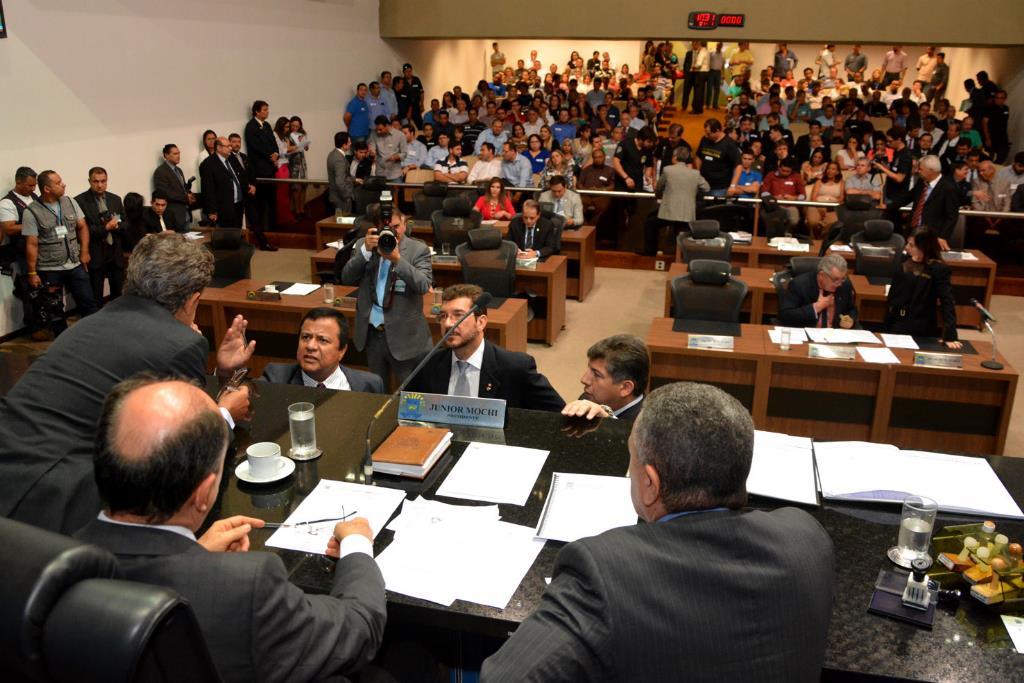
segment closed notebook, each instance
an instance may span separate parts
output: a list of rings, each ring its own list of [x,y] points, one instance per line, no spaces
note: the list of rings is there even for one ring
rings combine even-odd
[[[399,425],[376,450],[373,455],[374,470],[377,472],[423,479],[450,443],[452,436],[451,430],[440,428]]]

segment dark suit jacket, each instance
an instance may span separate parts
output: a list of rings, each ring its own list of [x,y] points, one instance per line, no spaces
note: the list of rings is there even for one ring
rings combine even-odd
[[[792,279],[782,295],[779,307],[779,320],[782,325],[796,327],[817,327],[817,316],[814,312],[813,305],[818,299],[820,289],[818,285],[816,272],[809,272],[800,275]],[[840,315],[850,315],[856,323],[858,317],[855,299],[855,293],[850,280],[846,279],[834,294],[835,310],[832,327],[839,327]]]
[[[533,248],[539,252],[540,259],[556,253],[555,244],[556,244],[554,228],[550,220],[541,215],[537,221],[533,244]],[[521,250],[525,250],[526,232],[526,227],[521,215],[516,215],[509,224],[509,239],[514,242]]]
[[[178,224],[184,225],[188,223],[186,217],[189,211],[187,193],[183,182],[167,162],[161,162],[154,172],[153,177],[153,184],[154,190],[163,194],[168,200],[167,213],[173,214]]]
[[[156,233],[161,232],[160,220],[150,207],[146,207],[144,214],[144,220],[146,233]],[[176,232],[185,233],[185,227],[172,212],[166,210],[164,214],[164,223],[168,230],[172,230]]]
[[[959,217],[958,209],[960,204],[959,193],[955,181],[946,176],[941,176],[925,202],[922,217],[922,225],[929,227],[939,237],[947,240],[951,237]],[[914,186],[910,190],[887,202],[889,213],[896,212],[895,222],[899,222],[899,208],[908,204],[914,206],[927,185],[922,179],[918,178]]]
[[[203,161],[199,168],[203,191],[201,197],[204,210],[208,214],[217,214],[217,227],[241,228],[243,216],[242,205],[246,196],[247,186],[243,177],[238,177],[238,194],[239,200],[236,206],[234,179],[218,155],[214,154]]]
[[[140,371],[180,375],[201,381],[205,378],[208,349],[207,340],[174,318],[170,312],[149,300],[125,294],[61,334],[0,402],[0,514],[57,532],[71,533],[95,517],[100,507],[93,475],[92,454],[94,437],[104,398],[115,384]]]
[[[535,360],[528,354],[509,351],[486,341],[481,365],[478,398],[504,399],[508,407],[548,411],[560,411],[566,403],[553,388],[545,376],[537,372]],[[408,386],[408,391],[439,394],[448,394],[452,363],[452,351],[446,350],[433,357]]]
[[[372,658],[381,643],[386,616],[386,601],[382,574],[373,559],[365,554],[350,554],[338,562],[334,571],[334,583],[329,595],[309,595],[290,582],[283,561],[271,552],[211,553],[194,541],[168,530],[132,527],[94,520],[76,535],[79,539],[106,549],[116,556],[125,579],[172,588],[190,602],[218,670],[225,681],[305,681],[352,673]]]
[[[723,511],[689,514],[667,521],[617,529],[564,546],[557,559],[552,579],[537,609],[495,655],[484,661],[480,681],[709,681],[819,681],[834,593],[832,542],[820,525],[805,512],[790,507],[772,511]]]
[[[382,379],[374,373],[351,368],[341,365],[340,367],[348,382],[352,391],[357,392],[372,393],[385,394],[385,387]],[[264,368],[262,379],[271,383],[303,385],[301,369],[298,363],[289,364],[283,363],[271,363]]]
[[[249,158],[250,169],[253,177],[260,178],[274,177],[276,169],[275,164],[271,159],[271,155],[277,153],[278,149],[271,126],[265,121],[261,123],[256,118],[251,118],[245,127],[244,137]]]
[[[126,242],[128,238],[123,221],[114,231],[107,231],[104,224],[100,222],[97,197],[90,189],[74,197],[83,210],[89,228],[90,238],[89,251],[91,259],[98,265],[107,262],[118,268],[123,267],[123,253],[126,249]],[[112,214],[118,214],[124,220],[124,210],[121,198],[116,194],[105,192],[105,201],[108,211]],[[108,235],[112,238],[113,244],[108,246],[106,239]]]

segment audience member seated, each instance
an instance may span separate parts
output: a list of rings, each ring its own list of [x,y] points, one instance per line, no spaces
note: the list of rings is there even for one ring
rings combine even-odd
[[[846,260],[838,254],[831,253],[820,259],[816,271],[800,274],[793,278],[783,292],[779,305],[779,324],[792,327],[851,328],[858,322],[854,288],[847,275],[848,268]]]
[[[743,510],[747,500],[746,481],[752,459],[754,427],[749,413],[735,399],[716,387],[678,382],[656,389],[645,400],[629,441],[631,496],[638,515],[646,522],[568,544],[559,553],[550,583],[537,607],[496,654],[484,661],[481,680],[608,681],[654,681],[678,679],[681,671],[700,681],[752,680],[815,681],[820,679],[834,590],[832,541],[818,523],[804,511],[784,507],[771,512]],[[751,590],[751,576],[759,576],[757,588]],[[694,670],[695,657],[704,663]]]
[[[434,165],[434,180],[437,182],[461,184],[465,182],[469,173],[467,164],[461,157],[461,143],[456,142],[449,145],[446,157]]]
[[[485,142],[481,145],[477,161],[470,170],[467,178],[465,182],[469,184],[474,184],[481,181],[486,181],[492,178],[501,176],[501,159],[497,157],[495,147],[490,143]]]
[[[555,175],[549,179],[548,189],[540,194],[539,201],[541,205],[550,203],[554,214],[564,218],[566,228],[577,228],[583,225],[583,205],[579,194],[568,188],[568,183],[566,177]]]
[[[550,411],[559,411],[566,405],[544,376],[537,372],[534,359],[529,354],[508,351],[485,340],[484,334],[487,324],[486,310],[481,310],[468,317],[452,334],[446,342],[447,351],[435,355],[411,381],[408,390],[416,392],[499,399],[505,400],[508,407]],[[451,285],[443,291],[441,312],[438,317],[442,333],[447,333],[464,314],[472,308],[473,304],[484,291],[477,285]]]
[[[348,321],[336,308],[320,307],[311,310],[304,315],[301,321],[296,356],[297,364],[271,363],[263,370],[263,379],[269,382],[299,385],[337,390],[373,393],[385,393],[384,381],[376,374],[340,365],[348,349],[349,328]]]
[[[754,168],[755,155],[749,149],[742,152],[740,165],[736,167],[733,177],[726,194],[730,197],[753,198],[759,195],[761,185],[763,178],[762,173]]]
[[[156,233],[170,231],[181,233],[186,232],[186,227],[178,223],[174,213],[168,211],[168,201],[162,193],[156,191],[152,194],[150,207],[146,210],[144,219],[146,233]]]
[[[941,337],[944,343],[954,350],[962,347],[957,335],[955,302],[952,293],[950,268],[943,262],[939,240],[935,233],[927,228],[919,228],[907,239],[906,254],[893,276],[887,296],[887,310],[885,318],[885,330],[892,333],[926,337],[940,337],[936,317],[937,304],[943,320]]]
[[[805,200],[805,188],[804,183],[797,169],[797,161],[793,159],[785,159],[779,165],[777,169],[768,173],[765,177],[761,187],[761,195],[781,200]],[[779,210],[783,211],[791,228],[800,223],[800,214],[797,206],[779,206]]]
[[[515,211],[508,193],[505,189],[505,182],[499,177],[492,177],[487,186],[485,193],[476,200],[474,209],[479,212],[484,220],[510,220],[515,216]]]
[[[532,186],[532,170],[530,162],[527,158],[518,153],[512,143],[504,142],[502,149],[502,177],[510,187],[523,188]]]
[[[104,508],[76,537],[113,552],[126,579],[170,587],[191,603],[215,665],[225,681],[304,681],[354,674],[374,657],[382,642],[386,616],[386,599],[383,578],[372,556],[372,532],[365,517],[338,522],[324,552],[338,558],[330,595],[308,595],[291,582],[281,557],[272,552],[249,552],[249,532],[264,525],[261,519],[239,516],[215,521],[201,537],[195,537],[217,500],[230,434],[213,400],[199,388],[185,381],[167,381],[145,376],[116,384],[104,403],[96,437],[94,477]]]
[[[619,334],[601,340],[590,347],[587,352],[588,361],[587,368],[580,380],[584,390],[578,399],[567,404],[562,411],[562,415],[589,419],[609,417],[633,422],[640,412],[649,378],[649,356],[647,348],[642,339],[633,335]]]
[[[508,233],[508,239],[514,242],[520,250],[519,258],[545,258],[556,252],[556,237],[554,228],[549,220],[540,215],[540,207],[536,200],[529,199],[524,201],[522,212],[511,220]]]

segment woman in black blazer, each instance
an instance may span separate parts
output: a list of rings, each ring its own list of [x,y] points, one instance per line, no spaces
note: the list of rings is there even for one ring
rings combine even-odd
[[[942,338],[946,346],[952,349],[958,349],[962,346],[957,337],[955,308],[951,285],[951,269],[943,262],[937,235],[925,226],[918,229],[908,238],[904,260],[896,269],[888,295],[885,331],[892,333],[929,337],[939,337],[936,315],[936,301],[939,305],[943,321]]]

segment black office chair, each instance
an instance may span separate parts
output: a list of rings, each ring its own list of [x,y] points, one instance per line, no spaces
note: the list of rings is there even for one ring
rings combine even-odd
[[[455,252],[461,265],[464,282],[477,285],[495,297],[507,298],[513,295],[514,287],[517,247],[514,242],[503,240],[499,229],[486,226],[469,231],[466,242],[457,246]]]
[[[892,275],[900,261],[905,244],[904,237],[895,232],[893,222],[883,219],[866,221],[864,231],[852,236],[850,242],[855,254],[855,264],[854,271],[858,274],[871,278],[877,282],[891,280]]]
[[[448,243],[453,250],[466,241],[471,230],[481,227],[482,215],[471,207],[473,206],[465,196],[445,198],[442,205],[442,209],[432,213],[431,219],[434,235],[434,246],[436,251],[441,252],[443,244]]]
[[[233,228],[214,228],[211,235],[211,239],[207,246],[214,258],[213,281],[223,286],[244,279],[251,278],[251,262],[255,249],[252,245],[243,240],[241,229]]]
[[[963,215],[959,215],[948,243],[950,248],[954,250],[962,250],[964,247],[966,228],[966,217]]]
[[[4,578],[0,583],[0,668],[6,679],[51,682],[105,681],[110,683],[191,681],[208,682],[221,681],[189,604],[171,590],[146,584],[115,579],[118,569],[114,556],[102,549],[15,521],[0,517],[0,540],[5,556]]]
[[[724,232],[734,232],[741,231],[754,232],[754,207],[749,204],[726,203],[708,205],[697,209],[696,216],[697,220],[714,220],[718,222],[720,230]]]
[[[679,319],[737,323],[740,319],[740,309],[748,290],[747,283],[731,278],[731,265],[725,261],[698,259],[689,264],[687,274],[676,278],[672,281],[672,290],[674,306],[674,318]]]
[[[566,221],[564,217],[554,213],[553,209],[554,205],[546,202],[541,204],[541,216],[547,219],[552,223],[555,241],[555,254],[560,253],[563,232],[564,232]]]
[[[414,218],[417,220],[430,221],[433,213],[443,208],[443,203],[448,191],[447,184],[438,182],[429,182],[424,184],[423,188],[415,193],[413,198],[414,204]]]
[[[341,282],[341,273],[351,256],[356,242],[360,238],[366,235],[369,228],[374,227],[375,223],[369,214],[377,210],[378,204],[372,204],[367,209],[367,214],[359,216],[355,219],[352,227],[342,240],[342,246],[337,252],[333,266],[329,269],[318,270],[316,274],[320,284],[336,284]]]
[[[387,179],[382,176],[371,176],[366,179],[362,185],[356,185],[353,194],[355,207],[354,212],[358,215],[364,214],[369,205],[380,202],[380,197],[382,192],[388,189],[387,184]]]
[[[836,211],[838,222],[831,227],[828,239],[840,243],[849,244],[852,236],[864,230],[867,221],[882,219],[883,211],[870,201],[856,196],[847,199],[844,203],[837,207]]]
[[[809,272],[815,272],[822,257],[792,257],[784,270],[775,273],[772,277],[772,282],[775,289],[776,293],[780,301],[783,292],[794,277]]]
[[[708,259],[729,262],[731,257],[731,251],[733,244],[733,238],[731,234],[726,232],[721,232],[718,221],[711,219],[702,219],[689,222],[690,231],[680,232],[676,239],[683,261],[688,264],[695,259]]]

